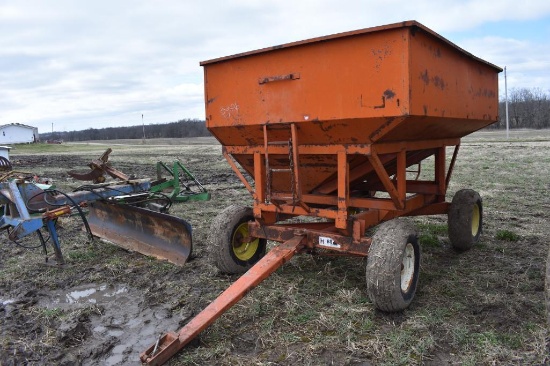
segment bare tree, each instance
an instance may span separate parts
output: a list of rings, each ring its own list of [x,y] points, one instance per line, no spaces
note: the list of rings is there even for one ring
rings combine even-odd
[[[537,129],[550,128],[550,98],[549,93],[539,88],[512,88],[509,93],[509,122],[510,128],[530,128]],[[499,102],[499,122],[491,126],[494,128],[505,128],[505,101]]]

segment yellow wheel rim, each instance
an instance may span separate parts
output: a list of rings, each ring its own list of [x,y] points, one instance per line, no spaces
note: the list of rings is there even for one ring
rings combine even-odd
[[[472,236],[476,237],[478,233],[480,228],[481,214],[479,205],[476,203],[473,208],[472,217]]]
[[[245,222],[239,225],[235,231],[233,235],[232,242],[232,246],[233,252],[238,259],[242,261],[248,261],[254,256],[258,249],[259,245],[259,238],[252,240],[247,242],[243,240],[249,237],[248,223]]]

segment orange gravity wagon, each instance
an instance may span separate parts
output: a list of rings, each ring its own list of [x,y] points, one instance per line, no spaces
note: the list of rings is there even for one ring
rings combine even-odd
[[[169,333],[142,355],[142,361],[155,364],[164,362],[255,286],[298,252],[367,256],[367,293],[374,305],[381,310],[390,312],[404,310],[413,299],[418,282],[420,251],[415,227],[399,217],[423,215],[448,214],[449,238],[454,249],[467,250],[478,241],[482,228],[482,200],[478,193],[470,189],[459,190],[449,203],[445,198],[462,137],[494,123],[498,118],[498,74],[502,69],[474,56],[417,22],[409,21],[286,44],[203,62],[207,128],[222,144],[224,156],[253,198],[253,207],[232,206],[221,212],[212,224],[210,240],[215,263],[222,272],[246,273],[178,333]],[[266,254],[266,240],[281,242]],[[367,230],[379,224],[374,236],[366,236]],[[427,158],[430,169],[422,172],[421,165]]]

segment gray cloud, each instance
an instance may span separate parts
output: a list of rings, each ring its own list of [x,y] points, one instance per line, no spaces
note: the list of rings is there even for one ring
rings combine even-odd
[[[357,0],[311,0],[297,1],[275,0],[245,0],[184,2],[172,0],[160,1],[108,1],[80,2],[61,0],[46,2],[37,0],[21,1],[8,0],[0,4],[0,124],[16,122],[34,125],[41,131],[50,131],[52,122],[56,129],[73,130],[97,127],[140,124],[142,112],[147,123],[169,122],[184,118],[204,118],[202,74],[199,61],[303,39],[411,19],[416,19],[471,52],[501,66],[508,65],[512,84],[548,88],[548,44],[531,43],[524,39],[505,38],[493,33],[469,37],[467,32],[481,25],[498,24],[511,20],[539,19],[550,15],[550,3],[546,1],[531,1],[519,7],[517,1],[402,1],[392,0],[376,3]]]

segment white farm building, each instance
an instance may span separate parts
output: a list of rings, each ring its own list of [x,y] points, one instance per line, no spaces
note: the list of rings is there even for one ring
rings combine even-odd
[[[17,123],[9,123],[11,124],[0,125],[0,144],[8,144],[27,143],[31,143],[39,141],[38,128],[30,126]]]

